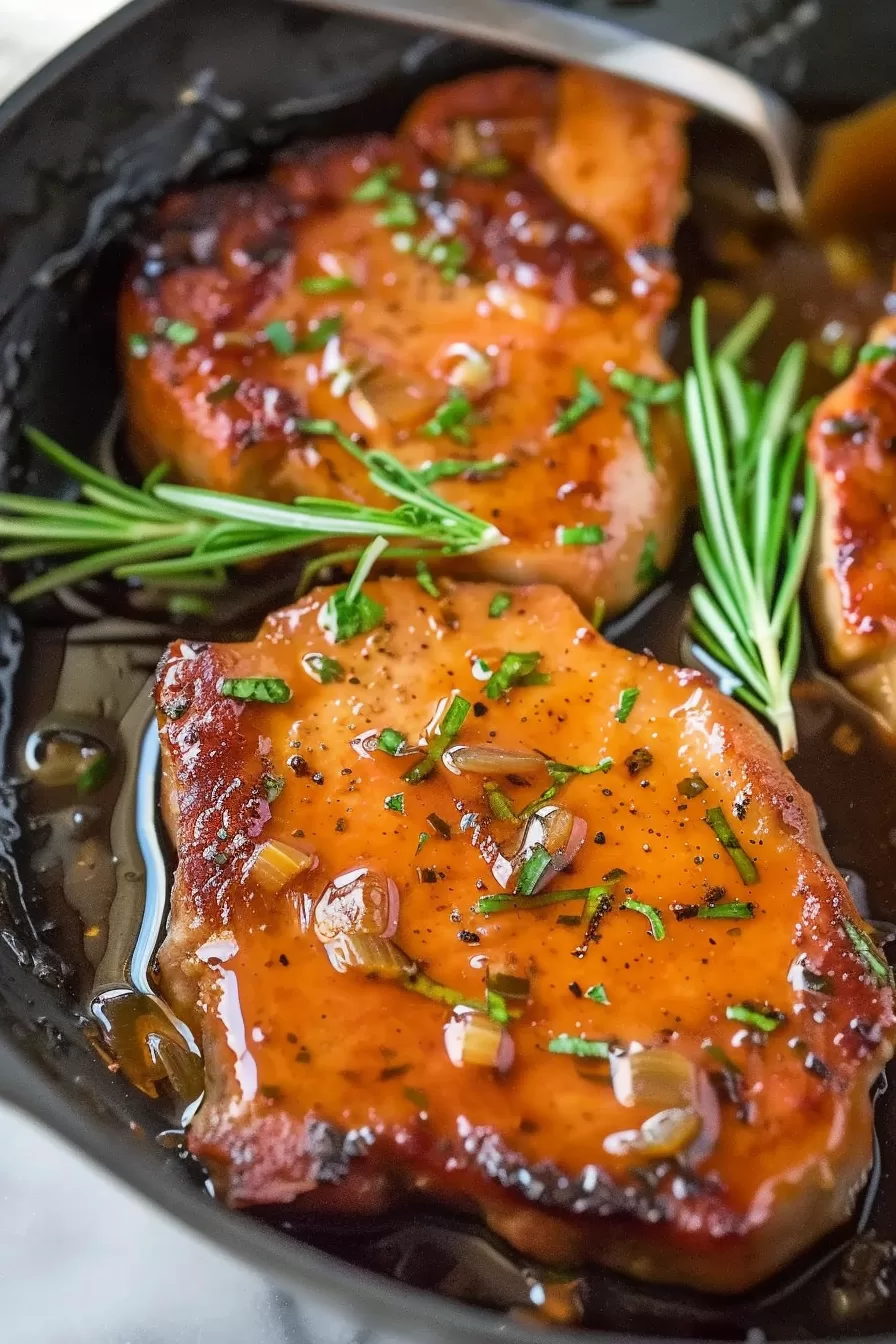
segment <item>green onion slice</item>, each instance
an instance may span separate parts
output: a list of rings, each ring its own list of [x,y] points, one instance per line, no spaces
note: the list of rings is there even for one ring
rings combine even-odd
[[[288,702],[291,698],[291,690],[287,683],[279,677],[239,677],[235,678],[225,678],[220,685],[220,692],[224,697],[253,702],[278,704]]]
[[[722,807],[714,807],[707,810],[704,818],[734,863],[745,885],[753,885],[759,881],[758,869],[752,859],[747,855],[727,820]]]
[[[659,911],[652,905],[630,898],[621,903],[620,909],[630,910],[643,915],[648,919],[653,938],[659,942],[665,938],[665,927]]]

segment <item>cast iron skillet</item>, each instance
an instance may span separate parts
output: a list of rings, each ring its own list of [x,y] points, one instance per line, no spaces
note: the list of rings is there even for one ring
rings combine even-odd
[[[39,73],[0,110],[0,488],[52,485],[18,449],[18,423],[30,419],[78,453],[86,451],[107,421],[115,398],[114,294],[121,239],[141,208],[173,183],[251,170],[285,140],[390,125],[424,85],[497,62],[500,56],[405,29],[337,16],[274,0],[136,0]],[[40,894],[21,882],[17,868],[17,788],[6,767],[0,787],[0,1095],[19,1105],[203,1235],[257,1267],[304,1300],[319,1298],[346,1324],[381,1329],[419,1342],[526,1341],[533,1335],[504,1316],[395,1283],[212,1202],[186,1162],[153,1141],[160,1124],[153,1103],[105,1065],[90,1044],[72,975],[62,956],[44,941]],[[839,102],[871,95],[887,85],[884,35],[847,0],[828,2],[824,24],[813,2],[740,6],[713,0],[680,0],[643,11],[645,28],[741,57],[753,72],[786,88],[798,74],[812,98]],[[607,1274],[600,1279],[606,1331],[578,1336],[595,1340],[623,1331],[631,1338],[741,1338],[755,1316],[749,1303],[721,1304],[655,1290]],[[15,613],[0,606],[0,765],[7,757],[22,633]],[[799,1313],[783,1312],[774,1337],[805,1336],[813,1308],[810,1294]],[[509,1262],[483,1240],[480,1277],[497,1282]],[[850,63],[837,60],[847,29],[854,34]],[[546,1344],[571,1338],[566,1331],[539,1332]],[[760,40],[784,19],[777,40]],[[466,1297],[493,1296],[472,1287]]]

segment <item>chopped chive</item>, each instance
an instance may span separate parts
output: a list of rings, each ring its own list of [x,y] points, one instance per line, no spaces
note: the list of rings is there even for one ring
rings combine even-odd
[[[403,229],[412,227],[417,224],[419,216],[418,211],[411,193],[391,189],[388,193],[384,207],[375,216],[374,221],[376,225],[392,229]]]
[[[301,289],[310,295],[323,295],[356,289],[354,281],[346,276],[315,275],[303,278],[299,283]]]
[[[615,712],[615,717],[618,722],[625,723],[629,717],[640,694],[640,689],[636,687],[622,689],[618,706]]]
[[[589,545],[594,545],[602,543],[606,537],[603,528],[595,524],[564,527],[558,527],[556,534],[557,543],[564,546]]]
[[[386,797],[384,801],[384,805],[386,809],[397,813],[404,814],[405,809],[404,802],[404,794],[399,792]]]
[[[419,854],[427,842],[432,838],[430,834],[424,831],[419,833],[417,845],[415,852],[415,856]]]
[[[139,333],[131,333],[128,338],[128,344],[129,350],[132,356],[139,359],[143,359],[148,356],[150,349],[150,343],[147,337]]]
[[[450,839],[452,834],[451,827],[447,822],[436,813],[431,813],[427,816],[427,820],[436,832],[444,839]]]
[[[434,578],[428,566],[424,561],[420,560],[416,566],[416,575],[418,583],[423,590],[430,596],[437,599],[441,596],[440,591]]]
[[[582,369],[576,369],[576,396],[565,408],[548,430],[549,435],[554,436],[567,433],[589,414],[603,405],[603,396]]]
[[[702,919],[723,919],[740,920],[753,918],[754,907],[753,903],[735,901],[703,906],[698,908],[696,917]]]
[[[658,540],[656,534],[651,531],[645,539],[639,559],[636,574],[636,582],[640,585],[652,586],[662,578],[663,573],[656,562]]]
[[[704,818],[734,863],[745,885],[751,885],[760,881],[757,867],[743,849],[729,824],[721,807],[708,808]]]
[[[264,331],[271,345],[278,354],[285,357],[294,354],[297,347],[295,335],[286,322],[282,321],[274,321],[265,326]]]
[[[512,599],[510,594],[505,592],[499,592],[494,595],[489,603],[488,612],[489,618],[495,619],[499,618],[509,609],[512,604]]]
[[[853,947],[866,966],[872,971],[879,983],[886,984],[891,980],[891,973],[890,968],[879,949],[867,934],[846,917],[841,917],[841,923]]]
[[[99,790],[111,774],[112,760],[110,753],[106,751],[100,751],[89,762],[86,767],[77,774],[76,781],[76,791],[83,795],[90,794]]]
[[[315,326],[308,328],[304,336],[294,343],[292,350],[279,352],[288,354],[294,352],[309,353],[323,349],[332,337],[336,335],[341,331],[343,324],[343,317],[339,314],[319,320]]]
[[[512,687],[525,684],[543,684],[542,677],[547,678],[536,672],[536,668],[542,657],[541,652],[510,653],[504,655],[499,666],[485,685],[485,693],[488,698],[495,700],[508,693]],[[529,681],[529,677],[537,677],[538,681]]]
[[[713,1043],[705,1043],[703,1046],[704,1051],[727,1072],[735,1076],[739,1076],[743,1073],[740,1068],[727,1054],[722,1047]]]
[[[662,918],[658,910],[652,905],[630,898],[621,903],[620,909],[630,910],[643,915],[648,919],[652,935],[656,941],[661,941],[665,936],[665,930]]]
[[[184,346],[194,343],[198,337],[198,329],[193,325],[187,322],[179,320],[174,320],[167,323],[163,333],[165,339],[175,345]]]
[[[603,984],[599,983],[591,987],[584,992],[584,997],[593,1002],[603,1005],[609,1005],[609,999]]]
[[[287,703],[291,698],[291,689],[283,679],[276,677],[240,677],[238,678],[225,678],[220,685],[220,695],[230,698],[259,703]]]
[[[650,406],[643,402],[631,400],[626,403],[624,411],[632,426],[650,471],[654,472],[656,468],[656,462],[653,443]]]
[[[490,810],[495,817],[500,820],[515,820],[516,816],[511,802],[496,783],[488,781],[484,785],[484,789]]]
[[[474,913],[486,915],[502,913],[513,910],[526,911],[575,900],[588,901],[595,893],[599,893],[597,900],[606,893],[603,887],[583,888],[541,892],[533,896],[523,896],[517,893],[499,893],[482,897],[472,907]],[[581,916],[575,916],[575,922],[580,922]]]
[[[695,773],[683,779],[677,785],[677,790],[679,794],[689,799],[697,796],[702,792],[706,790],[708,786],[699,774]]]
[[[604,883],[614,883],[627,875],[626,870],[616,867],[604,874],[603,879]]]
[[[569,1036],[564,1034],[557,1037],[550,1041],[547,1048],[550,1053],[587,1058],[594,1058],[608,1060],[610,1056],[611,1043],[608,1041]]]
[[[440,459],[418,470],[417,475],[423,484],[428,485],[440,479],[449,479],[463,476],[472,481],[489,478],[502,471],[509,465],[505,458],[493,458],[485,460]]]
[[[310,676],[321,684],[329,684],[343,681],[345,677],[345,671],[341,663],[325,654],[311,653],[303,656],[302,661],[303,670]]]
[[[424,973],[419,971],[400,982],[407,988],[431,1000],[449,1007],[468,1007],[485,1013],[499,1021],[506,1022],[506,1004],[496,1002],[502,997],[496,994],[494,1002],[480,1001],[469,995],[433,980]]]
[[[533,895],[538,884],[545,872],[551,865],[551,857],[547,850],[541,845],[536,845],[521,867],[518,877],[515,890],[516,894],[528,897]]]
[[[402,777],[405,782],[412,784],[418,784],[431,773],[460,730],[471,707],[470,702],[460,695],[455,695],[444,715],[439,728],[429,745],[425,758],[409,769]]]
[[[531,983],[528,977],[518,976],[504,972],[488,972],[488,985],[491,991],[500,995],[506,999],[527,1001],[531,990]]]
[[[240,387],[240,381],[228,374],[216,387],[205,394],[205,400],[210,404],[216,404],[233,398]]]
[[[437,407],[431,419],[422,426],[420,433],[429,438],[447,436],[462,444],[468,444],[470,440],[469,422],[473,414],[473,405],[465,395],[458,388],[452,388],[446,401]]]
[[[406,742],[406,735],[392,728],[385,728],[379,734],[376,744],[377,749],[393,756],[397,756]]]
[[[364,592],[362,586],[379,556],[387,549],[388,544],[383,537],[376,537],[366,548],[359,560],[348,584],[332,594],[321,608],[318,617],[318,626],[337,643],[368,633],[382,624],[386,613],[383,606]]]
[[[676,381],[659,381],[647,375],[637,374],[618,367],[609,375],[610,386],[628,396],[632,401],[651,406],[656,405],[671,404],[679,400],[681,395],[681,384]]]
[[[883,360],[896,359],[896,346],[883,344],[867,343],[860,348],[857,358],[857,363],[873,363]]]
[[[726,1017],[730,1020],[737,1021],[767,1033],[773,1032],[787,1019],[785,1014],[767,1005],[760,1006],[752,1003],[739,1003],[726,1006]]]
[[[385,198],[392,189],[391,184],[400,174],[401,170],[399,165],[391,164],[376,170],[352,191],[352,199],[358,202],[374,202]]]

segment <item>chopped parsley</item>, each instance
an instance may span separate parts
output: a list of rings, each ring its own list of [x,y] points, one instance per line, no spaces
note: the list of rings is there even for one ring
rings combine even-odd
[[[609,1041],[570,1036],[563,1034],[550,1041],[547,1048],[550,1053],[587,1058],[595,1058],[609,1061],[611,1045]]]
[[[603,397],[595,385],[587,376],[582,369],[576,369],[576,395],[562,411],[555,422],[550,427],[548,433],[552,436],[567,433],[589,414],[603,405]]]
[[[504,655],[498,668],[492,674],[485,686],[485,693],[488,698],[495,700],[508,693],[513,686],[547,684],[550,679],[549,674],[536,672],[536,668],[542,657],[541,652],[511,652]]]
[[[660,941],[665,937],[665,927],[659,911],[652,905],[630,898],[621,903],[620,909],[629,910],[643,915],[648,919],[652,935],[655,940]]]
[[[306,277],[300,280],[299,285],[304,292],[313,295],[324,295],[352,290],[356,288],[355,282],[347,276],[318,275]]]
[[[288,702],[291,698],[291,689],[285,681],[278,677],[240,677],[236,678],[225,678],[220,685],[220,692],[224,697],[253,702],[278,704]]]
[[[384,805],[386,809],[397,813],[404,814],[405,809],[404,802],[404,794],[399,792],[386,797],[384,801]]]
[[[433,770],[460,730],[471,707],[470,702],[460,695],[456,695],[445,711],[438,731],[430,743],[424,758],[408,770],[402,777],[405,782],[415,784],[422,782]]]
[[[625,723],[630,715],[640,694],[640,689],[636,687],[622,689],[619,702],[615,712],[615,719],[621,723]]]
[[[345,677],[345,671],[343,666],[339,661],[321,653],[311,653],[303,656],[302,661],[303,670],[315,680],[321,684],[327,684],[344,681]]]
[[[431,419],[423,425],[420,432],[426,437],[433,438],[444,436],[450,437],[456,442],[466,445],[470,442],[469,422],[473,414],[473,405],[461,390],[453,387],[449,393],[448,399],[436,409]]]
[[[602,543],[606,537],[603,528],[596,524],[583,524],[569,527],[558,527],[556,534],[557,543],[564,546],[589,545],[594,545]]]
[[[494,595],[489,603],[488,612],[489,618],[494,619],[500,618],[512,605],[512,599],[510,594],[505,592],[499,592]]]
[[[766,1033],[770,1033],[777,1029],[787,1019],[785,1014],[767,1005],[758,1005],[745,1002],[726,1006],[726,1017],[730,1020],[737,1021]]]
[[[400,753],[406,741],[406,735],[392,728],[385,728],[379,734],[376,744],[377,749],[395,757]]]
[[[704,819],[711,828],[735,865],[745,885],[752,885],[759,881],[758,869],[752,859],[747,855],[727,820],[721,806],[707,809]]]

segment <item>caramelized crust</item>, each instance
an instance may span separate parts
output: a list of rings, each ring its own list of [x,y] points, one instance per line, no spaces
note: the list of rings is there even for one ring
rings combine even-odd
[[[142,467],[167,460],[188,483],[286,500],[311,493],[384,504],[361,467],[330,439],[306,436],[298,426],[303,417],[330,419],[416,468],[445,457],[469,463],[465,473],[436,485],[446,498],[499,525],[511,544],[462,562],[461,576],[559,582],[589,612],[598,596],[612,612],[629,604],[672,557],[688,493],[687,457],[677,416],[663,408],[653,409],[654,470],[608,377],[616,366],[662,379],[670,376],[657,348],[661,325],[678,292],[667,249],[683,203],[683,107],[620,81],[571,69],[556,75],[521,69],[476,76],[424,94],[396,136],[334,142],[276,166],[265,183],[222,185],[176,194],[164,203],[123,290],[121,324],[130,438]],[[420,220],[411,227],[378,223],[386,201],[354,201],[356,189],[381,168],[391,171],[390,188],[414,193]],[[270,322],[292,323],[297,339],[313,324],[339,315],[343,328],[324,350],[280,356],[264,334]],[[470,370],[464,391],[476,407],[466,435],[430,437],[421,430]],[[457,280],[408,248],[432,230],[463,243],[465,257]],[[548,432],[576,392],[578,370],[585,370],[605,402],[562,435]],[[606,534],[600,545],[562,546],[559,527],[597,524]],[[355,290],[309,295],[301,281],[333,274],[349,276]],[[158,335],[172,319],[197,328],[197,339],[181,346]],[[505,465],[487,478],[475,467],[498,456]],[[131,353],[134,337],[151,337],[145,357]],[[336,369],[349,368],[357,383],[346,391]]]
[[[644,1277],[726,1292],[748,1288],[848,1216],[871,1159],[870,1085],[891,1053],[895,1025],[891,984],[853,945],[864,927],[820,840],[814,808],[757,722],[698,675],[613,648],[584,623],[572,601],[551,587],[520,588],[501,617],[489,617],[493,586],[459,584],[437,602],[408,579],[367,585],[386,613],[384,626],[333,647],[318,624],[327,589],[269,617],[252,644],[171,646],[160,668],[156,698],[178,857],[170,929],[160,955],[164,991],[203,1041],[208,1089],[188,1139],[234,1206],[311,1199],[317,1207],[368,1212],[409,1187],[482,1212],[488,1223],[524,1252],[545,1260],[592,1259]],[[455,691],[474,703],[457,741],[539,752],[577,766],[613,759],[604,772],[571,776],[555,798],[588,828],[571,868],[552,879],[550,890],[613,884],[612,907],[588,933],[580,900],[499,914],[475,914],[476,899],[500,889],[490,869],[496,843],[507,845],[515,824],[491,818],[482,776],[453,773],[442,763],[419,785],[401,780],[410,760],[374,747],[387,726],[419,742]],[[528,996],[508,1028],[516,1053],[508,1073],[451,1062],[441,1039],[449,1010],[400,983],[334,970],[310,920],[310,909],[334,877],[358,866],[380,871],[397,884],[400,906],[394,940],[431,979],[476,1002],[484,1000],[487,967],[528,979]],[[550,1052],[549,1043],[562,1034],[611,1041],[623,1050],[664,1046],[695,1065],[709,1100],[699,1140],[674,1159],[626,1155],[611,1136],[638,1128],[656,1108],[622,1105],[603,1065]],[[509,651],[539,652],[548,683],[516,686],[495,700],[484,694],[477,658],[494,668]],[[271,894],[258,879],[257,849],[269,839],[306,847],[318,865]],[[286,704],[249,703],[221,694],[223,677],[282,677],[292,692]],[[705,818],[709,807],[721,807],[760,876],[748,887]],[[541,769],[499,781],[517,811],[550,783]],[[768,1034],[725,1016],[738,1003],[784,1015]],[[753,902],[752,919],[703,918],[696,911],[718,902]],[[339,660],[338,679],[322,684],[307,671],[311,653]],[[644,913],[622,907],[628,898],[655,907],[665,936],[656,941]],[[698,774],[707,787],[693,797],[678,785]],[[619,712],[623,691],[640,692],[627,718]],[[603,984],[607,1004],[584,992]]]
[[[896,729],[896,352],[893,358],[858,364],[852,374],[821,403],[812,421],[808,449],[819,480],[820,506],[814,562],[810,572],[810,592],[828,663]],[[896,318],[880,322],[869,337],[872,343],[886,344],[896,338]]]

